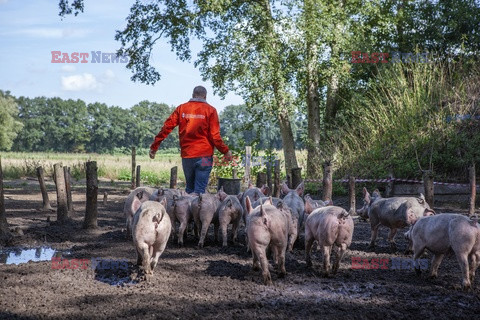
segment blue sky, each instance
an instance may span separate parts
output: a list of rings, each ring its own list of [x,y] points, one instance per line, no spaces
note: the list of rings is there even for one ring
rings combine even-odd
[[[104,53],[115,53],[120,44],[114,40],[115,31],[123,29],[126,24],[125,20],[133,1],[103,0],[99,1],[85,0],[85,12],[76,17],[72,15],[61,19],[58,15],[58,0],[0,0],[0,90],[9,90],[15,96],[35,97],[39,96],[81,99],[88,103],[97,102],[128,108],[143,100],[148,100],[175,106],[189,99],[194,86],[202,84],[208,89],[207,101],[221,111],[225,106],[244,103],[242,98],[232,93],[223,100],[214,95],[210,82],[203,82],[199,71],[193,67],[193,62],[182,62],[177,59],[166,40],[159,42],[152,52],[151,64],[161,73],[162,79],[153,86],[134,82],[130,80],[132,73],[126,68],[124,63],[91,63],[91,51],[100,51]],[[51,63],[53,50],[70,54],[74,52],[89,52],[88,63]]]

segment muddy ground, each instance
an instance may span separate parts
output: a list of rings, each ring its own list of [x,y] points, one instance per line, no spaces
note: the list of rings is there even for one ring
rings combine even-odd
[[[63,259],[90,259],[94,257],[128,260],[128,270],[52,269],[52,261],[30,262],[17,265],[0,263],[0,319],[113,319],[117,318],[160,319],[186,319],[207,318],[230,319],[318,318],[341,319],[414,319],[480,318],[480,279],[475,279],[472,292],[461,291],[461,274],[454,256],[447,256],[440,267],[438,279],[429,279],[424,271],[420,277],[411,270],[391,270],[391,259],[387,269],[352,270],[352,257],[377,258],[410,257],[403,254],[406,244],[401,232],[396,236],[400,252],[392,254],[386,241],[387,229],[381,229],[376,251],[367,250],[370,234],[369,224],[356,218],[353,242],[342,263],[340,271],[335,277],[327,278],[321,274],[321,255],[315,251],[313,270],[306,267],[301,237],[292,254],[287,253],[286,268],[289,275],[280,280],[271,267],[274,286],[263,286],[260,271],[251,271],[252,258],[243,245],[230,246],[225,249],[213,241],[212,226],[204,249],[195,249],[197,241],[193,235],[188,236],[185,248],[170,242],[161,258],[152,278],[147,281],[138,281],[134,245],[125,239],[125,223],[122,212],[127,187],[106,182],[100,185],[99,194],[106,190],[109,194],[107,206],[99,200],[98,229],[91,232],[81,229],[85,206],[84,187],[74,187],[74,205],[73,222],[67,226],[55,226],[56,212],[42,212],[38,210],[41,203],[41,196],[35,181],[5,181],[7,218],[12,230],[17,230],[12,247],[21,248],[53,247],[61,251]],[[436,208],[438,212],[463,212],[450,208]],[[334,199],[335,204],[346,207],[346,199]],[[50,183],[50,201],[54,204],[55,194]],[[240,242],[245,238],[241,231]]]

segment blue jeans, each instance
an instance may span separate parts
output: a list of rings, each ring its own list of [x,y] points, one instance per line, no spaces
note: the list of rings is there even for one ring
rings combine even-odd
[[[199,194],[204,193],[209,181],[209,176],[212,169],[213,161],[212,156],[208,157],[186,158],[182,158],[182,164],[185,177],[186,181],[186,192],[190,193],[194,192]]]

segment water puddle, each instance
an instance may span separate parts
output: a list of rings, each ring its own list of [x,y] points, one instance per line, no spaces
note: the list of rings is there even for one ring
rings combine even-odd
[[[23,263],[43,261],[50,261],[54,257],[60,257],[64,254],[69,254],[69,251],[62,251],[49,247],[39,247],[37,248],[9,248],[0,250],[0,263],[11,264],[19,265],[19,264]]]

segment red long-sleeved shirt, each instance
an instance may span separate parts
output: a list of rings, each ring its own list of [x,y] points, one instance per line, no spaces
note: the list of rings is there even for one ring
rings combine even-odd
[[[205,102],[195,101],[190,101],[177,107],[165,122],[160,132],[156,135],[153,143],[151,144],[150,149],[155,151],[159,149],[160,144],[177,125],[179,126],[179,136],[182,158],[190,158],[212,156],[215,147],[223,154],[227,153],[229,149],[223,141],[220,135],[220,128],[217,111],[214,107]]]

